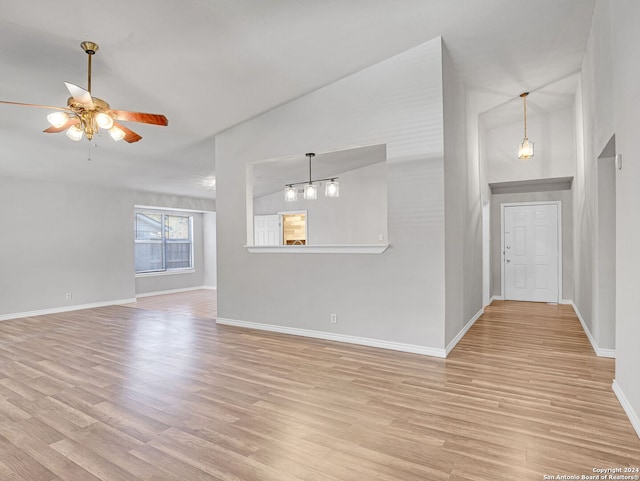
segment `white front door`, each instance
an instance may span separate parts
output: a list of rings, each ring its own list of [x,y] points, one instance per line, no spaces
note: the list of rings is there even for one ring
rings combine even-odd
[[[281,245],[280,226],[278,213],[273,215],[260,215],[254,216],[254,245],[259,246],[272,246]]]
[[[558,204],[537,204],[535,205],[517,205],[504,207],[504,231],[503,235],[504,245],[504,273],[505,299],[540,302],[559,302],[559,253],[558,220]]]

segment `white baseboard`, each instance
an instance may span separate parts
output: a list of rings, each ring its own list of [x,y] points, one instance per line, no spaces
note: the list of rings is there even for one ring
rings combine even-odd
[[[614,378],[612,388],[622,407],[629,419],[639,438],[640,438],[640,418],[631,405],[624,394],[620,386]]]
[[[177,293],[193,291],[198,290],[216,290],[216,287],[208,286],[197,286],[193,287],[183,288],[169,290],[149,292],[147,293],[136,294],[136,298],[150,297],[154,296],[170,294]]]
[[[450,355],[449,354],[457,344],[463,337],[477,320],[484,314],[484,308],[481,308],[472,318],[454,338],[447,346],[445,350],[446,356]]]
[[[443,358],[447,357],[444,349],[433,348],[422,346],[360,337],[319,331],[289,327],[222,318],[218,318],[215,323],[219,324],[280,333],[313,338],[348,343],[386,349]]]
[[[600,357],[611,358],[615,359],[616,357],[616,353],[615,349],[602,348],[598,348],[597,352],[595,353]]]
[[[53,308],[31,311],[0,315],[0,321],[29,317],[67,312],[86,309],[109,306],[116,305],[127,304],[136,302],[136,298],[132,298],[128,299],[124,299],[77,305],[68,306]]]
[[[583,329],[587,336],[591,344],[594,351],[598,357],[615,358],[616,354],[614,349],[600,348],[597,343],[593,337],[584,320],[578,308],[572,299],[569,303],[574,310],[581,324]]]
[[[559,304],[568,305],[572,305],[573,303],[573,301],[569,299],[561,299],[559,303]]]
[[[500,301],[504,300],[504,297],[501,295],[495,295],[491,297],[490,302],[490,303],[494,301],[494,300],[498,300]]]

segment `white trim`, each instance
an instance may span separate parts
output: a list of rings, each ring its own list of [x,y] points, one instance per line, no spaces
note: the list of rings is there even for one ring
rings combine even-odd
[[[570,304],[574,310],[588,338],[595,353],[598,357],[615,358],[616,356],[615,350],[611,349],[603,348],[599,348],[597,343],[593,337],[584,320],[578,308],[574,302],[570,300]]]
[[[217,286],[201,286],[201,289],[206,290],[217,290]]]
[[[484,307],[478,311],[453,339],[447,346],[445,351],[447,357],[453,349],[473,325],[484,313]]]
[[[190,209],[178,208],[166,207],[154,206],[142,205],[134,204],[134,210],[141,210],[164,211],[178,212],[193,213],[198,213],[202,214],[212,212],[216,212],[214,211],[203,210],[197,209]]]
[[[77,305],[53,308],[31,311],[0,315],[0,321],[30,317],[67,312],[86,309],[108,306],[135,303],[136,301],[135,297],[128,299],[124,299]]]
[[[612,384],[612,388],[623,409],[628,417],[639,438],[640,438],[640,418],[633,408],[623,392],[622,389],[615,379]]]
[[[505,298],[501,295],[495,295],[493,296],[492,296],[490,301],[493,302],[494,300],[503,301],[504,299]]]
[[[597,355],[598,351],[598,347],[596,342],[588,328],[576,304],[572,300],[571,305],[579,320],[581,324],[583,329],[587,336],[589,341],[591,344],[594,351]]]
[[[566,305],[570,305],[573,304],[573,301],[569,299],[561,299],[559,303],[560,304]]]
[[[187,268],[183,269],[172,269],[164,271],[158,271],[144,272],[136,273],[135,276],[137,278],[151,277],[171,275],[188,274],[192,274],[196,272],[196,268]]]
[[[217,318],[216,323],[218,324],[280,333],[313,338],[368,346],[436,357],[445,358],[446,354],[444,349],[433,348],[429,347],[361,337],[318,331],[275,325],[222,318]]]
[[[532,202],[522,202],[500,203],[501,213],[501,229],[500,233],[501,241],[501,290],[503,297],[506,297],[505,282],[505,262],[504,227],[505,207],[544,205],[556,205],[557,211],[557,228],[558,256],[557,260],[558,268],[558,274],[557,297],[555,303],[562,298],[563,294],[562,290],[563,270],[563,251],[562,228],[562,201],[534,201]]]
[[[364,244],[358,245],[354,244],[352,245],[309,245],[287,246],[261,246],[245,245],[244,247],[251,253],[255,253],[262,254],[267,253],[290,254],[338,254],[342,253],[351,254],[382,254],[389,246],[389,244]]]
[[[157,291],[144,293],[136,294],[136,298],[150,297],[154,296],[170,294],[200,290],[216,290],[216,287],[200,286],[194,286],[196,287],[181,288],[161,291]]]
[[[615,349],[602,348],[598,348],[597,355],[600,357],[608,358],[612,358],[615,359],[616,357],[616,353]]]

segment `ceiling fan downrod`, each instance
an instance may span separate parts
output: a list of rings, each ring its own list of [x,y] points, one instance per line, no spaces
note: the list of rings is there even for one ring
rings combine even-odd
[[[99,47],[96,43],[89,41],[85,41],[80,44],[82,48],[88,56],[88,87],[87,89],[90,94],[91,92],[91,76],[92,60],[92,56],[98,51]]]

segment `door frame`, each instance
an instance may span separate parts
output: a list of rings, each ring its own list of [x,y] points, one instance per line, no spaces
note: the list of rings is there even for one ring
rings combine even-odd
[[[563,270],[563,258],[562,247],[563,243],[562,236],[562,201],[533,201],[529,202],[501,203],[501,228],[500,232],[501,246],[501,288],[502,298],[506,300],[505,277],[505,248],[504,239],[505,217],[505,207],[527,206],[542,205],[556,205],[557,209],[557,226],[558,258],[558,294],[557,303],[561,303],[563,298],[562,288]]]

